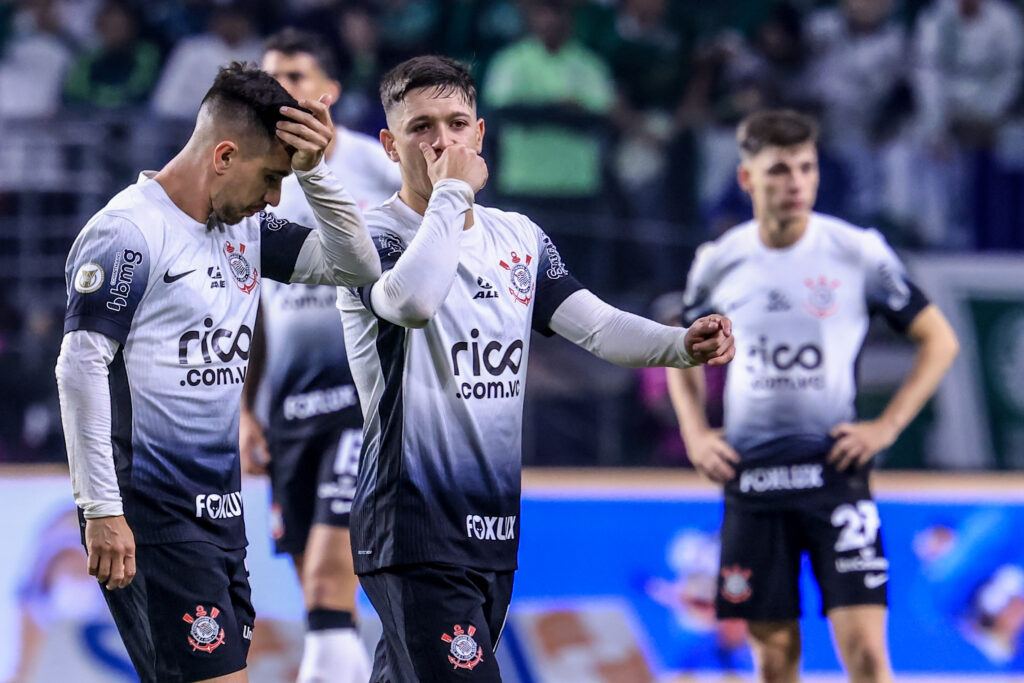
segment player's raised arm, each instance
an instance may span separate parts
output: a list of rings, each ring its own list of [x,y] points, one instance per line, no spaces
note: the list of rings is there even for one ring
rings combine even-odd
[[[319,224],[319,229],[310,231],[302,243],[289,276],[274,279],[312,284],[333,284],[343,286],[359,286],[374,282],[381,274],[380,262],[356,202],[331,172],[324,160],[324,152],[334,136],[334,127],[331,120],[325,95],[320,101],[301,100],[299,104],[310,111],[284,106],[280,112],[291,120],[278,121],[276,137],[293,151],[291,159],[292,167]],[[274,220],[264,223],[270,230],[264,230],[264,258],[274,275],[279,270],[287,271],[287,265],[279,266],[275,262],[288,254],[289,231],[282,231],[282,227],[290,224]],[[282,243],[276,253],[275,244]],[[275,237],[275,232],[285,233]]]
[[[387,237],[378,245],[385,254],[398,255],[396,260],[384,264],[385,273],[363,296],[376,316],[405,327],[421,328],[429,322],[446,298],[454,280],[459,261],[461,234],[473,223],[472,210],[475,194],[487,180],[487,167],[482,158],[471,148],[458,143],[440,151],[423,143],[420,147],[432,187],[422,223],[407,247],[394,244]]]

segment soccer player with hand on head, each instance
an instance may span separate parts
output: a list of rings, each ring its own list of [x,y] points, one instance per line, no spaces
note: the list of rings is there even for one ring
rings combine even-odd
[[[531,329],[564,337],[600,357],[622,365],[690,367],[699,363],[726,364],[734,354],[730,320],[717,314],[695,322],[688,330],[661,325],[611,307],[572,278],[556,247],[542,229],[525,216],[478,205],[474,197],[488,179],[488,168],[480,154],[486,125],[476,112],[476,87],[465,66],[443,57],[416,57],[397,66],[384,77],[380,91],[389,127],[380,134],[386,152],[400,166],[403,185],[397,196],[365,214],[385,272],[376,284],[338,292],[350,362],[364,412],[364,442],[351,528],[355,569],[384,626],[370,680],[409,683],[463,680],[500,681],[494,654],[510,601],[519,537],[522,418]]]
[[[867,477],[874,455],[892,444],[934,392],[958,351],[957,339],[944,316],[908,278],[902,263],[878,231],[863,229],[812,211],[819,181],[815,121],[792,111],[766,111],[749,116],[739,125],[739,184],[751,196],[755,217],[700,248],[690,271],[684,299],[684,322],[713,311],[729,315],[735,327],[738,359],[730,367],[726,380],[724,433],[709,428],[704,412],[704,376],[699,369],[669,369],[669,388],[690,458],[697,470],[726,488],[717,607],[718,618],[747,620],[759,675],[763,681],[797,682],[800,662],[799,577],[802,554],[808,553],[839,651],[851,681],[868,683],[892,681],[885,638],[887,565],[881,542],[879,518]],[[914,366],[881,415],[874,420],[857,420],[854,408],[857,358],[874,312],[916,344]]]
[[[183,149],[158,173],[145,172],[94,216],[73,243],[66,266],[68,297],[64,336],[56,371],[74,495],[79,509],[90,572],[105,586],[104,595],[140,680],[150,683],[247,680],[245,665],[254,622],[245,556],[238,441],[240,403],[262,280],[356,286],[373,282],[380,274],[379,260],[356,205],[322,160],[335,133],[325,101],[295,101],[269,74],[237,62],[221,70],[202,103],[192,136]],[[263,211],[280,200],[282,179],[294,172],[319,225],[306,228]]]

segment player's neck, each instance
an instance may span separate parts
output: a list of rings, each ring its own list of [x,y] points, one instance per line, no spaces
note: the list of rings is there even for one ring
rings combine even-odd
[[[205,223],[209,217],[212,209],[209,193],[205,191],[204,175],[198,165],[183,153],[179,153],[158,172],[154,178],[162,187],[173,203],[191,218],[200,223]]]
[[[789,247],[796,243],[806,233],[809,222],[809,215],[790,221],[783,221],[773,217],[761,216],[758,220],[758,233],[761,240],[768,248],[781,249]]]

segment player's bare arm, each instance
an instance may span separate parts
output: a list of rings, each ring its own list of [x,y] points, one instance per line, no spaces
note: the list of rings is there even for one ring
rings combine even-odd
[[[704,476],[718,483],[724,483],[735,477],[735,466],[740,460],[739,455],[725,440],[721,430],[712,429],[708,424],[705,409],[705,399],[706,389],[703,369],[698,367],[686,369],[667,368],[668,387],[672,404],[675,410],[689,458],[697,471]]]
[[[928,305],[914,319],[907,330],[907,335],[917,346],[914,364],[897,392],[880,416],[874,420],[838,424],[830,433],[837,440],[828,457],[828,461],[841,471],[851,467],[861,467],[882,450],[889,447],[920,411],[935,391],[959,350],[959,345],[955,334],[945,317],[935,305]]]

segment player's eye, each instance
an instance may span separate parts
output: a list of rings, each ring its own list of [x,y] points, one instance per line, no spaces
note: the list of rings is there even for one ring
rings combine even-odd
[[[428,129],[428,125],[425,123],[416,124],[413,128],[413,132],[419,133],[424,132]]]
[[[461,120],[457,120],[452,123],[452,127],[458,129],[465,128],[468,124],[468,122]]]

